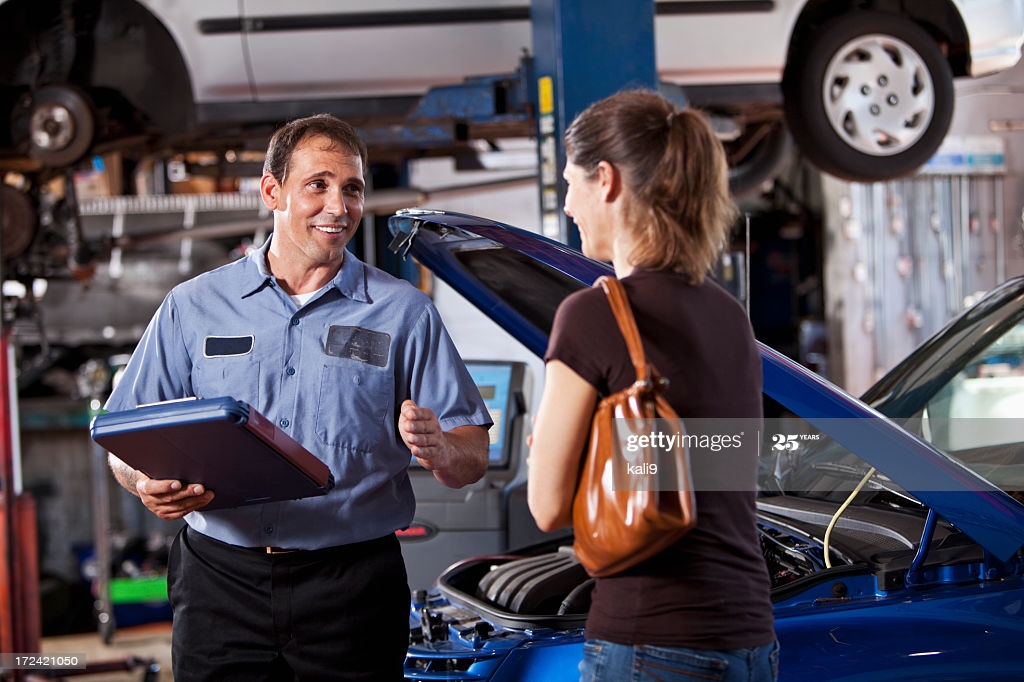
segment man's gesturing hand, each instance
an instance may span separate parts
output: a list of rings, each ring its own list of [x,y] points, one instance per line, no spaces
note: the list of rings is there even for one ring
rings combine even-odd
[[[471,425],[455,427],[449,431],[443,431],[438,419],[431,409],[417,406],[413,400],[405,400],[401,407],[398,423],[400,435],[412,454],[423,467],[432,472],[437,480],[448,487],[457,488],[478,481],[486,472],[488,451],[488,435],[485,427]]]
[[[430,408],[420,407],[412,400],[405,400],[401,407],[398,425],[402,439],[422,466],[428,470],[443,469],[448,463],[448,443],[435,414]]]

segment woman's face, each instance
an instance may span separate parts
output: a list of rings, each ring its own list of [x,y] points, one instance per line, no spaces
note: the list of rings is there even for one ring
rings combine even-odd
[[[588,178],[583,168],[569,161],[566,165],[563,175],[567,185],[564,209],[565,214],[573,220],[579,229],[581,241],[581,248],[584,255],[599,260],[610,261],[613,255],[609,205],[604,199],[601,185],[598,175]]]

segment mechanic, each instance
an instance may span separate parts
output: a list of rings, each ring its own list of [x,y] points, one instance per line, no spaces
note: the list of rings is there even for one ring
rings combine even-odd
[[[407,471],[412,456],[443,484],[457,488],[479,480],[486,470],[490,417],[477,389],[428,297],[411,285],[365,264],[345,249],[362,220],[367,151],[352,125],[323,114],[294,120],[276,131],[269,144],[259,191],[275,218],[272,236],[262,248],[237,261],[198,276],[173,288],[154,316],[105,406],[109,412],[179,398],[231,396],[247,402],[328,464],[338,484],[325,496],[203,512],[216,493],[199,481],[152,480],[110,454],[115,478],[159,518],[186,520],[170,549],[167,592],[173,609],[172,662],[174,680],[401,680],[408,641],[409,587],[396,530],[409,526],[416,504]]]

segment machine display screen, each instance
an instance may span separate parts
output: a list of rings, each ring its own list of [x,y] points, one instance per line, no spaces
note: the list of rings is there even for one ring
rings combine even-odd
[[[513,385],[513,362],[493,362],[467,361],[466,365],[478,388],[488,408],[493,424],[489,431],[489,464],[493,467],[506,465],[509,460],[508,443],[507,444],[509,420],[516,415],[509,415],[512,408],[512,392],[522,387]]]
[[[517,411],[515,396],[523,391],[524,366],[522,362],[508,361],[478,361],[465,361],[466,366],[486,405],[493,423],[489,431],[489,443],[488,460],[490,469],[501,469],[509,467],[512,457],[512,449],[516,444],[511,443],[514,421],[520,416]],[[411,462],[412,466],[419,467],[414,457]]]

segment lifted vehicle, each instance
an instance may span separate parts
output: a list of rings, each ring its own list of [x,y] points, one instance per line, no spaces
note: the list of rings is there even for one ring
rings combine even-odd
[[[504,116],[529,110],[526,100],[505,102],[505,94],[532,93],[535,87],[517,68],[517,59],[531,47],[530,3],[523,0],[497,0],[475,7],[453,0],[425,3],[400,0],[327,1],[216,0],[201,3],[170,0],[0,0],[0,107],[10,115],[10,130],[0,130],[0,167],[59,167],[112,145],[236,145],[299,113],[328,110],[365,125],[410,124],[418,99],[433,87],[458,85],[470,76],[508,74],[514,82],[494,83],[496,104],[487,123],[461,120],[459,111],[445,112],[457,127],[452,143],[534,132],[532,119]],[[1019,0],[842,0],[725,1],[713,3],[656,1],[655,39],[657,67],[663,81],[682,86],[690,102],[736,123],[727,135],[734,167],[754,174],[744,186],[765,179],[788,148],[782,143],[783,117],[806,158],[834,175],[864,182],[904,175],[925,163],[943,139],[953,111],[953,77],[986,75],[1017,63],[1024,32],[1024,4]]]

